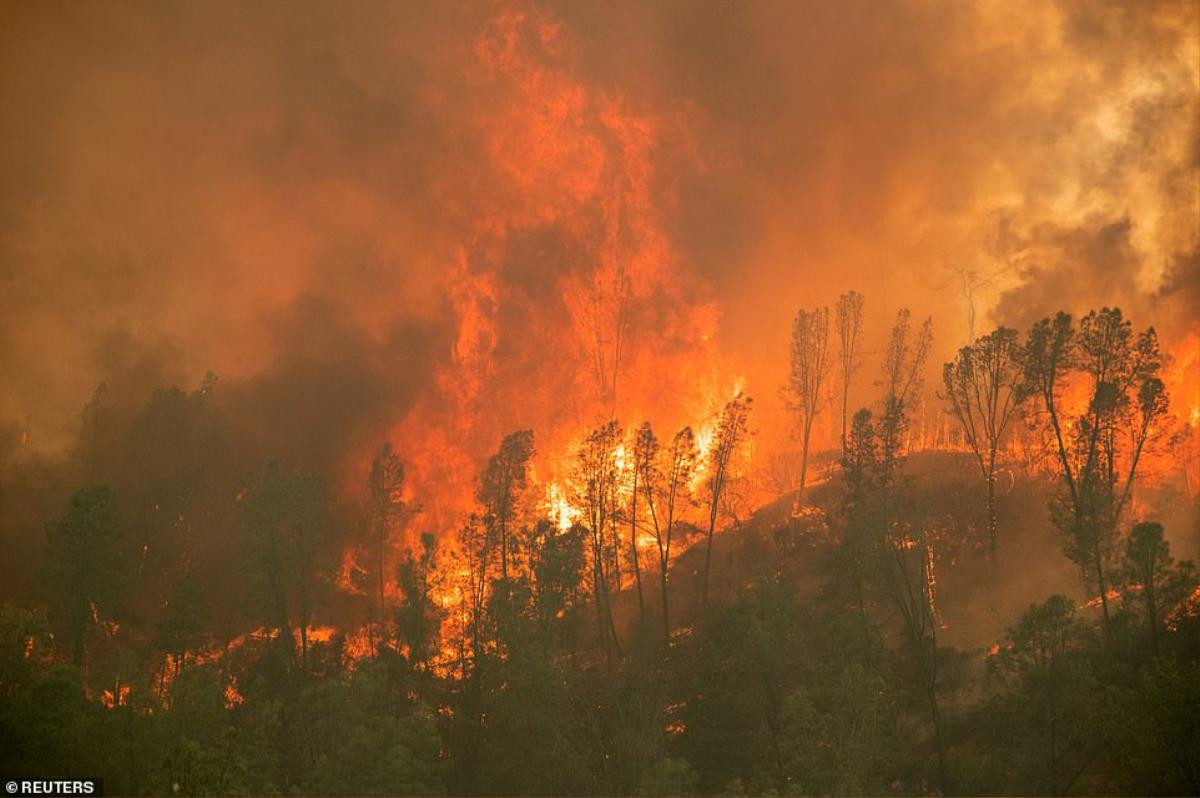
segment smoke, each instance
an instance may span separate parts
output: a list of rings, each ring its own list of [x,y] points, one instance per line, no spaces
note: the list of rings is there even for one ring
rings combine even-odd
[[[1020,325],[1058,309],[1117,303],[1176,343],[1194,328],[1198,278],[1197,9],[1190,3],[799,4],[678,2],[643,4],[358,4],[6,5],[0,43],[0,171],[0,420],[46,452],[69,445],[80,406],[100,379],[131,406],[162,384],[195,385],[207,369],[218,373],[227,415],[267,453],[329,471],[349,484],[381,441],[392,438],[409,464],[411,488],[440,525],[458,510],[478,462],[508,430],[535,427],[543,453],[566,451],[579,429],[608,414],[670,426],[703,418],[744,376],[768,431],[784,427],[778,402],[792,315],[853,288],[867,294],[869,349],[879,349],[896,307],[933,314],[940,358],[965,341],[970,302],[980,331],[990,322]],[[864,376],[856,402],[869,402],[874,389]]]

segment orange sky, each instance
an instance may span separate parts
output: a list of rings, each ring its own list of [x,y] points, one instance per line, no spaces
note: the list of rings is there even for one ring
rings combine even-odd
[[[602,412],[594,346],[615,352],[614,301],[627,289],[615,409],[630,424],[647,415],[667,426],[699,419],[740,384],[758,399],[761,426],[778,425],[790,320],[798,307],[830,303],[852,287],[867,294],[868,350],[877,349],[897,307],[935,317],[935,367],[968,336],[962,273],[974,274],[977,333],[999,322],[1022,327],[1045,313],[1118,303],[1139,327],[1153,322],[1171,348],[1196,331],[1200,289],[1199,20],[1196,3],[900,3],[692,2],[648,3],[362,3],[6,4],[0,12],[0,286],[0,446],[24,427],[47,449],[67,441],[79,409],[99,379],[131,403],[165,382],[194,386],[207,368],[219,374],[228,404],[302,458],[330,465],[353,463],[390,436],[428,484],[457,479],[508,430],[532,425],[557,448]],[[860,402],[875,391],[864,376]]]

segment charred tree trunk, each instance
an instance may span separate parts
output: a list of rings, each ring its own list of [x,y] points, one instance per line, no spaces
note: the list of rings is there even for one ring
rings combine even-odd
[[[810,414],[805,421],[802,445],[802,456],[800,480],[797,502],[799,505],[803,503],[807,478],[807,470],[811,437],[812,415]]]
[[[507,536],[506,525],[502,518],[499,525],[500,529],[501,557],[501,577],[507,585],[508,575]]]
[[[669,619],[667,563],[664,558],[660,579],[661,583],[662,617],[664,640],[664,645],[668,645],[670,640],[670,624]]]
[[[712,548],[717,512],[717,505],[715,499],[711,510],[707,534],[702,589],[702,606],[707,607],[709,598],[709,590],[710,572]]]
[[[986,474],[988,531],[990,556],[994,567],[996,562],[997,550],[997,537],[998,525],[996,509],[995,482],[995,452],[993,451],[990,456]]]
[[[1099,530],[1093,526],[1092,534],[1093,552],[1102,609],[1103,628],[1107,639],[1109,631],[1109,620],[1110,622],[1107,591],[1107,585],[1105,577],[1103,558],[1100,543]]]
[[[645,615],[645,608],[642,582],[640,572],[640,560],[637,547],[637,483],[635,471],[631,500],[630,525],[630,554],[633,564],[640,616],[644,619]]]

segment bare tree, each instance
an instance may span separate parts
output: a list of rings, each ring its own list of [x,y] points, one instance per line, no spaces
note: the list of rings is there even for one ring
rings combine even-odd
[[[996,554],[997,527],[995,483],[997,457],[1006,430],[1018,405],[1020,374],[1020,348],[1016,331],[1002,327],[960,350],[953,361],[946,363],[943,369],[943,381],[951,413],[962,428],[965,440],[975,456],[986,484],[989,546],[993,561]]]
[[[86,464],[88,475],[88,484],[95,484],[97,471],[100,459],[101,441],[103,434],[103,428],[107,420],[108,390],[106,383],[101,381],[84,407],[81,416],[82,423],[80,432],[79,447],[80,453]]]
[[[748,420],[752,399],[740,393],[726,404],[719,417],[715,435],[706,457],[706,483],[708,506],[708,524],[702,588],[702,605],[707,606],[708,601],[711,559],[713,538],[723,496],[727,488],[730,475],[729,471],[734,455],[749,433]]]
[[[587,322],[589,329],[593,373],[602,403],[606,406],[610,417],[616,412],[619,380],[628,322],[629,305],[631,292],[631,279],[625,268],[619,264],[611,269],[603,269],[596,274],[587,296]]]
[[[816,308],[811,311],[800,310],[794,321],[791,341],[789,378],[785,391],[790,409],[796,416],[797,430],[801,438],[801,468],[798,501],[802,501],[807,477],[807,468],[813,423],[821,404],[824,381],[829,368],[829,308]]]
[[[510,552],[508,528],[515,517],[520,493],[526,488],[528,463],[534,451],[534,439],[532,430],[522,430],[510,434],[504,438],[497,453],[490,458],[481,478],[477,498],[484,509],[484,521],[494,532],[499,541],[501,562],[501,578],[507,581],[509,574],[509,558]]]
[[[840,296],[836,305],[837,328],[839,347],[839,363],[841,382],[841,444],[844,455],[846,449],[849,419],[848,414],[848,398],[853,376],[860,365],[861,356],[859,350],[862,331],[864,296],[856,291],[851,291]]]
[[[975,292],[980,289],[985,288],[993,284],[997,278],[1011,270],[1013,264],[1007,264],[989,273],[981,273],[979,269],[962,266],[952,266],[953,277],[945,281],[940,285],[944,286],[956,277],[966,309],[967,321],[967,342],[975,341],[975,326],[977,313]]]
[[[685,427],[674,435],[667,450],[663,453],[648,422],[638,430],[636,449],[641,452],[638,460],[642,469],[640,484],[646,500],[659,557],[659,565],[664,643],[669,642],[670,630],[668,588],[668,578],[673,531],[679,512],[690,499],[691,481],[698,456],[694,434],[690,427]],[[659,460],[665,456],[665,463],[659,466]]]
[[[890,485],[904,450],[904,436],[908,426],[908,408],[920,387],[922,370],[932,347],[932,321],[928,318],[923,322],[915,340],[910,340],[911,315],[909,309],[900,309],[893,327],[884,359],[884,385],[883,412],[879,428],[882,462],[882,479],[885,486]]]

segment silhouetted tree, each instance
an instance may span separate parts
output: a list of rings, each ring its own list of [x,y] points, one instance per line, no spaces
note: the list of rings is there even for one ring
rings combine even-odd
[[[493,566],[491,558],[495,542],[491,528],[482,522],[478,515],[472,514],[466,519],[458,534],[459,550],[463,560],[462,576],[466,583],[467,621],[463,639],[469,640],[473,666],[478,665],[484,646],[483,629]]]
[[[83,488],[73,494],[62,517],[46,528],[47,544],[45,575],[58,612],[67,630],[67,638],[70,642],[72,662],[77,666],[83,665],[87,630],[93,625],[96,614],[115,610],[123,577],[123,560],[121,540],[118,532],[115,497],[106,485]]]
[[[527,470],[529,461],[534,451],[534,439],[532,430],[523,430],[506,435],[497,453],[490,458],[481,477],[477,498],[484,509],[484,522],[496,530],[500,548],[501,578],[507,580],[509,576],[509,527],[516,517],[517,505],[521,493],[527,485]]]
[[[378,626],[378,635],[373,631],[371,644],[376,655],[385,635],[385,590],[388,553],[392,537],[402,518],[405,508],[403,493],[405,474],[402,462],[389,443],[385,443],[373,461],[368,478],[367,515],[370,545],[372,550],[376,580],[375,591],[375,615]]]
[[[963,430],[964,437],[979,465],[986,487],[986,503],[990,552],[994,560],[996,552],[997,526],[995,483],[997,457],[1006,431],[1020,399],[1019,385],[1021,372],[1020,349],[1016,331],[1002,327],[959,350],[954,361],[944,364],[943,381],[951,412]]]
[[[531,566],[534,578],[534,599],[540,627],[549,631],[553,643],[561,646],[566,643],[557,629],[573,625],[573,619],[566,616],[574,611],[587,562],[586,539],[589,533],[583,526],[574,525],[566,529],[559,529],[548,520],[542,520],[532,529]]]
[[[859,350],[862,331],[864,296],[856,291],[850,291],[839,296],[836,308],[836,318],[839,347],[839,369],[841,381],[841,445],[845,451],[849,429],[848,422],[849,393],[854,373],[860,365],[861,355]]]
[[[245,538],[246,564],[252,584],[266,600],[270,608],[263,619],[274,627],[289,657],[296,656],[293,624],[299,629],[301,665],[307,667],[309,646],[308,631],[312,618],[321,566],[320,562],[324,489],[320,480],[307,472],[284,473],[278,462],[269,461],[262,475],[252,484],[243,500],[243,523]]]
[[[911,315],[909,309],[901,309],[892,328],[884,359],[884,387],[883,408],[878,426],[882,467],[881,480],[885,489],[889,486],[906,450],[905,440],[908,429],[909,406],[920,387],[922,371],[932,345],[932,323],[929,318],[923,323],[915,339],[911,339],[910,323]]]
[[[202,542],[218,536],[228,518],[218,520],[217,507],[235,485],[223,468],[224,430],[213,402],[217,379],[210,371],[196,390],[188,392],[174,386],[156,390],[134,419],[123,441],[120,457],[125,463],[113,479],[120,479],[123,525],[130,550],[127,555],[139,578],[131,585],[139,604],[161,604],[170,585],[169,579],[199,557]]]
[[[1026,338],[1022,392],[1036,397],[1038,412],[1033,419],[1049,432],[1050,448],[1056,456],[1063,489],[1054,506],[1053,520],[1063,533],[1064,551],[1097,586],[1106,630],[1109,617],[1110,566],[1122,514],[1132,493],[1142,455],[1168,410],[1168,396],[1159,374],[1163,362],[1153,327],[1135,336],[1131,326],[1118,309],[1105,308],[1085,315],[1076,330],[1069,315],[1062,313],[1034,324]],[[1071,378],[1085,385],[1087,404],[1071,424],[1066,423],[1074,408],[1063,406],[1062,392]]]
[[[431,659],[436,652],[440,629],[445,613],[433,594],[437,577],[437,537],[429,532],[421,534],[419,550],[415,553],[411,551],[407,552],[400,563],[398,571],[398,583],[402,596],[395,613],[397,632],[400,639],[408,645],[410,662],[423,669],[427,669]]]
[[[633,565],[640,617],[644,619],[646,612],[642,585],[640,556],[638,548],[638,509],[639,489],[650,468],[654,467],[654,461],[657,455],[657,443],[650,426],[649,422],[644,422],[634,434],[632,450],[632,461],[628,473],[630,491],[629,504],[629,513],[630,555]]]
[[[698,456],[694,434],[690,427],[684,427],[674,435],[667,450],[662,452],[650,426],[647,422],[639,429],[636,446],[640,453],[638,460],[642,469],[640,485],[646,500],[659,560],[663,634],[664,644],[669,642],[670,632],[668,586],[673,534],[679,513],[691,499],[691,482]]]
[[[702,605],[708,605],[711,558],[713,538],[721,504],[731,476],[730,471],[734,456],[748,435],[748,420],[752,399],[740,393],[728,402],[719,415],[712,442],[706,454],[705,486],[707,490],[708,520],[704,567],[702,582]]]
[[[807,469],[812,426],[824,398],[822,389],[830,365],[828,344],[829,332],[829,317],[828,308],[816,308],[811,311],[800,310],[795,318],[791,340],[789,377],[785,392],[789,406],[796,417],[797,429],[801,439],[801,468],[798,501],[802,501],[807,477]]]
[[[895,415],[878,426],[872,423],[870,412],[862,409],[855,416],[844,462],[846,490],[843,506],[846,533],[843,542],[850,559],[859,614],[864,632],[868,629],[863,597],[869,576],[898,614],[915,669],[918,683],[929,712],[937,752],[939,784],[944,792],[947,779],[945,745],[939,698],[939,656],[933,568],[934,555],[928,522],[910,486],[899,477],[903,459],[897,452],[888,452],[887,425],[892,424],[892,432],[905,424],[902,401],[890,401],[885,404]]]
[[[593,373],[602,403],[610,416],[616,411],[619,382],[629,322],[629,309],[632,287],[631,277],[623,262],[617,261],[598,269],[592,279],[584,305],[585,326],[589,331]]]
[[[159,649],[174,660],[176,675],[185,667],[189,653],[198,651],[206,641],[210,620],[209,610],[200,573],[192,566],[172,585],[162,616],[159,621],[155,641]]]
[[[1196,590],[1198,581],[1196,570],[1192,562],[1186,561],[1176,564],[1172,556],[1169,542],[1165,539],[1162,525],[1156,522],[1142,522],[1134,525],[1126,542],[1120,571],[1117,575],[1124,588],[1124,604],[1132,608],[1140,606],[1148,631],[1151,655],[1158,656],[1161,651],[1161,642],[1168,617],[1180,618],[1189,614],[1188,601]]]
[[[616,518],[620,475],[616,454],[623,436],[620,426],[613,420],[590,432],[577,454],[575,476],[578,494],[577,501],[582,508],[591,544],[592,585],[597,619],[597,631],[608,662],[611,668],[614,647],[620,651],[611,610],[609,583],[610,577],[605,535]]]
[[[84,465],[88,484],[95,484],[102,457],[101,449],[104,437],[107,433],[109,392],[106,383],[102,381],[97,386],[81,414],[81,426],[79,438],[79,452]]]

